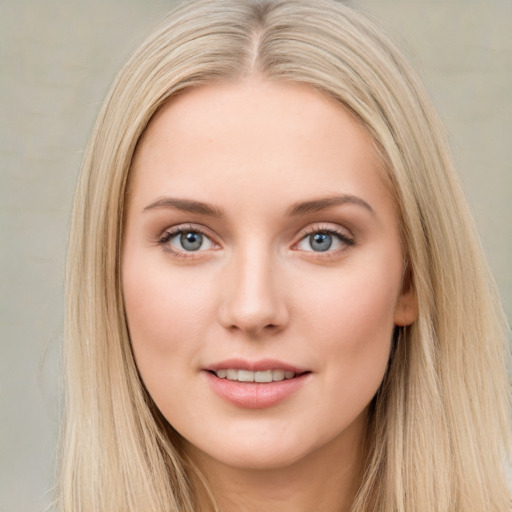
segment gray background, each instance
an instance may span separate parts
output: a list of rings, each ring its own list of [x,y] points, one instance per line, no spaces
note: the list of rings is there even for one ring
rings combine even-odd
[[[42,510],[50,503],[60,411],[60,350],[63,315],[63,270],[68,219],[73,189],[85,144],[101,102],[116,71],[145,35],[172,6],[172,1],[119,0],[101,1],[0,0],[0,235],[1,239],[0,286],[0,512],[32,512]],[[508,0],[361,0],[357,3],[372,12],[408,56],[422,77],[449,130],[455,153],[488,257],[502,293],[510,320],[512,316],[512,177],[512,2]]]

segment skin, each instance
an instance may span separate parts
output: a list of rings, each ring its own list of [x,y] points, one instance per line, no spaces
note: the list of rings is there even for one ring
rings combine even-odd
[[[207,478],[223,511],[265,511],[348,510],[360,481],[365,423],[368,405],[382,382],[389,356],[394,326],[413,323],[417,313],[414,291],[403,283],[403,257],[395,206],[383,183],[382,170],[369,135],[339,104],[304,85],[277,83],[253,77],[242,82],[217,84],[193,89],[173,99],[154,116],[137,148],[132,167],[122,250],[122,282],[133,352],[144,383],[162,414],[184,438],[185,451]],[[298,391],[273,406],[254,409],[235,406],[212,391],[205,367],[232,357],[253,361],[270,357],[310,371]],[[203,211],[186,211],[161,199],[167,196],[211,204],[219,215],[212,216]],[[199,230],[205,233],[200,250],[186,251],[174,229]],[[334,197],[344,196],[346,201],[321,207],[289,213],[298,203]],[[331,249],[321,252],[311,243],[311,233],[334,231]],[[200,510],[209,510],[204,496],[198,487]]]

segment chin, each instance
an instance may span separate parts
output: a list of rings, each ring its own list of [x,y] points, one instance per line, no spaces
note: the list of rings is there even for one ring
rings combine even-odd
[[[256,471],[285,469],[296,465],[307,464],[315,459],[318,454],[337,451],[338,437],[335,433],[329,432],[325,435],[311,439],[302,432],[287,432],[282,428],[273,428],[274,432],[258,433],[253,430],[239,436],[231,436],[214,441],[192,444],[187,441],[186,450],[195,460],[206,458],[228,467],[240,470]]]
[[[274,470],[283,469],[292,466],[299,461],[303,459],[306,454],[299,450],[290,451],[292,450],[267,449],[259,447],[235,452],[230,456],[226,453],[224,464],[231,467],[242,470]]]

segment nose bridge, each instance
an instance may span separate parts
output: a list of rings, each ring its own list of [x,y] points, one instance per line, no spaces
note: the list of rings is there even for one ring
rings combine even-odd
[[[276,259],[276,255],[265,245],[254,242],[243,245],[234,252],[226,270],[224,293],[223,300],[219,311],[221,323],[228,329],[244,331],[251,334],[257,334],[267,330],[277,330],[283,327],[287,321],[287,310],[282,295],[282,287],[278,277],[279,270]]]

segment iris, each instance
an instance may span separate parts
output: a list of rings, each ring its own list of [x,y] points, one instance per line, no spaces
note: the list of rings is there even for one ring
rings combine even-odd
[[[314,251],[321,252],[327,251],[331,247],[333,240],[331,235],[327,233],[314,233],[316,234],[310,235],[309,240],[311,247]]]
[[[203,236],[201,233],[189,231],[190,232],[185,232],[180,235],[180,241],[181,245],[185,250],[190,251],[196,251],[201,248],[203,241]]]

